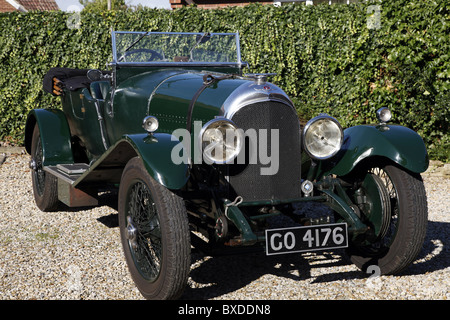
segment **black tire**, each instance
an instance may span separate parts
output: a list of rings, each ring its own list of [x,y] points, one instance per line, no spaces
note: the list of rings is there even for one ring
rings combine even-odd
[[[33,192],[36,204],[39,209],[45,212],[54,211],[58,210],[60,203],[58,199],[58,186],[57,178],[50,174],[46,173],[43,169],[43,152],[38,125],[35,125],[33,132],[31,148],[31,157],[30,168],[31,166]]]
[[[422,249],[426,233],[427,225],[427,202],[425,188],[420,174],[412,173],[394,165],[386,165],[378,168],[372,168],[366,173],[378,176],[377,181],[382,181],[385,189],[382,193],[389,195],[390,199],[388,221],[383,221],[382,225],[386,226],[382,236],[372,240],[371,244],[352,244],[348,250],[352,262],[358,267],[365,272],[369,266],[378,266],[380,275],[389,274],[398,274],[409,266],[416,258]],[[379,195],[383,199],[385,195]],[[360,215],[364,215],[363,211]]]
[[[186,285],[190,269],[190,235],[187,212],[182,198],[178,196],[157,182],[149,175],[140,158],[136,157],[128,162],[123,172],[119,190],[119,223],[122,246],[131,276],[142,295],[147,299],[158,299],[165,300],[178,298],[183,292]]]

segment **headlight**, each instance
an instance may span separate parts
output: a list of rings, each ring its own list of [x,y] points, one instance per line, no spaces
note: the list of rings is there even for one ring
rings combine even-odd
[[[386,107],[382,107],[376,111],[376,116],[380,123],[386,123],[390,121],[392,117],[391,111],[387,108]]]
[[[341,148],[343,141],[343,131],[341,126],[337,120],[327,115],[320,115],[308,121],[303,131],[303,142],[305,151],[313,158],[321,160],[329,158],[336,154]]]
[[[143,119],[143,123],[142,126],[148,133],[152,133],[158,129],[159,123],[157,118],[153,116],[147,116]]]
[[[199,138],[204,160],[209,164],[213,163],[222,164],[228,163],[234,160],[240,152],[243,144],[243,134],[242,130],[238,129],[232,121],[224,118],[218,118],[210,121],[205,124],[200,132]]]

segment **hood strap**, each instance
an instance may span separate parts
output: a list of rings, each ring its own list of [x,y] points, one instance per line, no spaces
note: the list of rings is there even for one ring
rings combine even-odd
[[[187,129],[189,133],[191,133],[192,121],[192,115],[194,107],[195,104],[198,98],[201,94],[207,87],[220,81],[226,79],[234,78],[236,76],[233,74],[229,74],[222,76],[215,76],[211,74],[205,74],[203,77],[203,83],[202,85],[197,91],[194,95],[190,102],[188,109],[187,118],[187,125],[186,129]]]

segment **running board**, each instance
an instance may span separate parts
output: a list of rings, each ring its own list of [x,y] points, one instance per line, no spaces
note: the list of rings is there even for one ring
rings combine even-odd
[[[89,165],[82,163],[78,163],[74,164],[59,164],[55,166],[45,166],[43,170],[58,178],[58,199],[63,203],[70,207],[94,206],[98,205],[97,194],[90,194],[85,191],[75,187],[72,185],[89,169]]]
[[[46,166],[42,169],[47,172],[68,183],[72,186],[78,178],[85,172],[89,169],[89,165],[84,163],[76,163],[74,164],[59,164],[55,166]]]

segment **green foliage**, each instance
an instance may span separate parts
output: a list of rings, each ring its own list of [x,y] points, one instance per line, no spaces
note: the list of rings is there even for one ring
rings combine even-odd
[[[365,2],[348,5],[330,5],[306,6],[298,3],[279,7],[256,5],[210,10],[187,7],[172,11],[159,9],[125,10],[93,13],[82,11],[80,28],[69,28],[67,22],[74,15],[61,12],[10,13],[0,14],[0,22],[3,28],[0,38],[0,140],[22,141],[26,116],[30,109],[59,106],[59,100],[42,92],[42,78],[49,68],[58,66],[105,69],[111,59],[110,30],[159,31],[240,32],[243,59],[251,66],[246,72],[274,72],[278,74],[270,79],[285,90],[293,99],[300,115],[306,118],[325,112],[337,118],[344,127],[375,122],[375,111],[381,107],[389,107],[393,113],[393,122],[412,128],[423,137],[432,158],[448,161],[450,81],[449,0],[419,1],[398,0],[386,2]],[[380,19],[373,25],[373,17]]]

